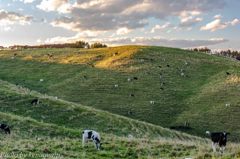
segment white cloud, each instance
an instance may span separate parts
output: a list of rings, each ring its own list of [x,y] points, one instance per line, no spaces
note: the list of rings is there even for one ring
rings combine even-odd
[[[166,24],[160,25],[156,25],[151,29],[151,33],[155,33],[156,30],[158,30],[171,29],[169,28],[173,26],[168,22],[164,23]]]
[[[217,19],[221,19],[223,17],[219,14],[217,15],[215,15],[214,18]]]
[[[30,16],[21,15],[21,14],[14,12],[9,12],[4,10],[0,10],[0,26],[5,26],[17,24],[23,25],[30,24],[32,20],[32,17]]]
[[[119,28],[116,32],[117,35],[123,35],[127,34],[131,32],[131,30],[125,27],[121,28]]]
[[[38,7],[38,8],[47,12],[54,11],[59,11],[61,13],[67,13],[68,11],[69,6],[70,8],[70,3],[69,5],[68,0],[42,0],[40,4],[36,6]]]
[[[180,22],[181,21],[179,26],[182,27],[190,27],[202,21],[203,19],[199,17],[198,16],[202,14],[200,11],[183,11],[182,13],[181,11],[179,18],[180,18]]]
[[[201,30],[211,30],[213,32],[219,29],[223,29],[227,27],[227,25],[223,23],[221,23],[221,19],[215,19],[215,20],[207,24],[206,25],[201,27]]]
[[[20,2],[27,3],[32,3],[36,0],[20,0]]]
[[[222,18],[221,20],[222,17],[219,15],[214,16],[215,20],[213,20],[213,21],[209,23],[204,26],[203,26],[199,29],[203,31],[203,30],[207,31],[205,30],[211,30],[209,31],[213,32],[217,30],[224,29],[230,26],[234,26],[240,23],[240,20],[238,19],[234,19],[231,21],[226,22],[222,22]]]
[[[0,31],[6,32],[13,31],[13,29],[9,26],[2,26],[0,29]]]
[[[78,22],[76,22],[68,20],[68,18],[66,18],[66,21],[53,21],[51,24],[52,26],[57,27],[61,27],[65,29],[78,32],[78,31],[82,31],[81,29],[77,27],[80,23]]]
[[[191,2],[188,0],[175,1],[163,0],[99,0],[78,0],[72,5],[66,0],[42,0],[41,4],[38,7],[46,11],[56,11],[62,13],[68,13],[67,17],[63,16],[57,19],[53,22],[53,26],[57,26],[74,31],[89,30],[104,30],[106,31],[115,30],[115,31],[121,28],[127,28],[130,30],[139,28],[143,28],[150,23],[148,23],[149,18],[154,18],[158,20],[166,20],[166,18],[173,16],[181,17],[182,21],[182,26],[190,27],[196,23],[200,22],[202,19],[199,17],[200,13],[218,8],[222,8],[224,5],[224,0],[191,0]],[[65,6],[65,11],[63,11],[58,8],[64,8],[61,6]]]
[[[232,26],[236,25],[240,23],[240,20],[239,19],[235,19],[230,22]]]
[[[204,40],[186,39],[168,39],[160,37],[149,37],[151,38],[145,37],[138,37],[134,38],[125,37],[121,38],[113,38],[99,39],[95,39],[95,41],[99,41],[112,45],[120,45],[129,44],[148,45],[164,46],[173,47],[177,47],[184,48],[191,47],[208,46],[223,43],[228,41],[228,40],[221,38],[212,39]],[[94,39],[93,40],[94,42]]]
[[[79,33],[74,36],[70,37],[61,37],[61,36],[50,38],[45,40],[45,43],[59,43],[74,42],[78,40],[85,40],[91,43],[96,42],[100,42],[105,43],[109,45],[130,45],[128,44],[149,45],[164,46],[173,47],[181,47],[179,48],[193,47],[208,46],[223,43],[228,41],[228,40],[221,38],[209,39],[205,40],[187,39],[169,39],[161,37],[137,37],[133,38],[129,37],[118,37],[98,38],[102,33],[100,32],[96,33],[89,31],[87,32],[89,33]],[[94,36],[90,36],[90,34],[94,34]]]
[[[42,43],[42,40],[41,39],[37,39],[36,42],[38,43]]]
[[[68,37],[56,36],[58,37],[49,38],[44,41],[46,43],[65,43],[74,42],[80,40],[84,40],[88,41],[93,38],[95,38],[100,35],[104,34],[106,32],[97,31],[93,31],[88,30],[80,32],[73,36]]]

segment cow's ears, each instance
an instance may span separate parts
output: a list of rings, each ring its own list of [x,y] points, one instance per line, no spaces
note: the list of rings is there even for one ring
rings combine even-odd
[[[227,131],[226,135],[230,135],[229,131],[228,133]]]

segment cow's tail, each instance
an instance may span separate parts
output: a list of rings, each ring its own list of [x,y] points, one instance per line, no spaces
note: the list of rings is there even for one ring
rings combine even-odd
[[[210,131],[206,131],[206,134],[211,135]]]

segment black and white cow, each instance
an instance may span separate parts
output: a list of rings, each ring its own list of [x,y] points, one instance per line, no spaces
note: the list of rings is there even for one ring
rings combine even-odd
[[[6,134],[10,134],[10,127],[8,125],[4,124],[0,124],[0,129],[2,129]]]
[[[101,142],[100,141],[101,139],[99,133],[93,130],[84,130],[82,133],[82,145],[84,148],[85,143],[90,140],[92,140],[94,143],[97,149],[100,150],[101,146]]]
[[[31,103],[33,105],[38,105],[40,103],[39,99],[36,98],[32,100]]]
[[[218,145],[220,148],[220,152],[221,150],[222,154],[226,146],[227,142],[227,136],[231,134],[230,133],[224,132],[212,132],[206,131],[206,134],[210,135],[212,142],[212,147],[214,152],[216,152],[216,146]]]

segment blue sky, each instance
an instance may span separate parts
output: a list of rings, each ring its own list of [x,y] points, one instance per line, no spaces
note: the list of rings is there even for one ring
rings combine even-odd
[[[15,44],[27,44],[31,45],[49,43],[57,43],[72,42],[78,40],[85,40],[91,42],[99,41],[112,45],[134,44],[157,45],[186,48],[187,47],[196,47],[207,46],[214,49],[226,49],[230,48],[240,50],[240,15],[239,11],[240,5],[240,0],[0,0],[0,45],[7,46]]]

